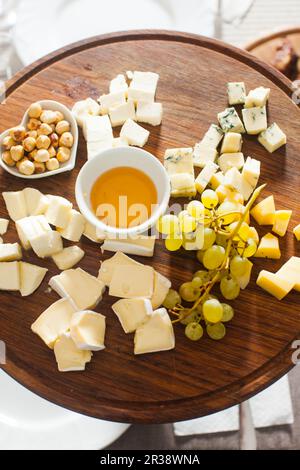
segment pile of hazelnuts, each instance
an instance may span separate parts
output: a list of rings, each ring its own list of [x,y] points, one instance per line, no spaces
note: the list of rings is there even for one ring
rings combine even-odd
[[[62,112],[43,109],[40,103],[33,103],[28,110],[28,120],[26,128],[24,126],[20,126],[10,129],[9,134],[2,140],[2,159],[6,165],[17,168],[21,174],[28,176],[42,173],[59,169],[61,165],[67,162],[71,156],[71,152],[74,142],[74,138],[71,132],[71,126]]]

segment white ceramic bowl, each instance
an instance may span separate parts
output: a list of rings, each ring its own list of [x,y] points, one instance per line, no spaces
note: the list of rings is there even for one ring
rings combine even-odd
[[[165,169],[158,159],[148,152],[139,148],[131,147],[121,147],[103,151],[95,157],[87,162],[82,168],[77,179],[75,192],[77,203],[81,212],[90,223],[100,231],[110,235],[125,236],[131,236],[138,235],[143,233],[155,225],[160,216],[166,212],[170,197],[170,184],[168,176]],[[97,218],[92,210],[91,203],[91,191],[96,181],[101,175],[110,170],[119,167],[127,167],[134,168],[143,172],[150,177],[156,187],[158,195],[158,201],[157,206],[152,215],[147,221],[142,224],[135,227],[126,228],[117,228],[106,225]]]
[[[1,167],[9,173],[17,177],[24,179],[38,179],[47,177],[69,171],[73,170],[75,166],[77,153],[78,143],[78,128],[77,123],[73,115],[69,109],[64,105],[56,101],[50,100],[42,100],[38,101],[44,109],[48,109],[54,111],[61,111],[64,115],[66,119],[71,125],[71,132],[74,138],[74,142],[73,146],[71,150],[71,157],[69,161],[65,163],[61,164],[59,169],[50,171],[40,174],[34,174],[30,176],[22,175],[16,167],[8,167],[2,159],[2,154],[3,150],[2,143],[3,139],[9,134],[9,130],[7,130],[0,135],[0,150],[1,148],[0,163]],[[29,119],[28,110],[27,110],[20,124],[25,127]]]

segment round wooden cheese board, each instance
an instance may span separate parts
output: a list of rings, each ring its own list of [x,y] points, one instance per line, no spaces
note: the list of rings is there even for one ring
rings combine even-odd
[[[7,362],[2,369],[32,391],[52,402],[78,412],[99,418],[123,422],[157,423],[178,421],[210,414],[243,401],[274,382],[292,367],[292,344],[300,335],[299,293],[292,292],[281,303],[257,287],[254,281],[262,268],[274,271],[291,256],[300,254],[300,246],[296,242],[290,229],[300,221],[299,193],[300,181],[299,134],[300,128],[300,111],[290,98],[289,81],[270,67],[247,53],[217,41],[193,35],[163,31],[135,31],[101,36],[72,45],[53,54],[25,69],[8,84],[6,101],[0,106],[0,132],[19,123],[30,103],[43,99],[53,99],[71,107],[75,101],[107,92],[109,81],[119,73],[134,69],[154,71],[161,75],[156,99],[164,105],[164,123],[159,127],[145,126],[152,132],[146,149],[162,160],[166,148],[191,146],[202,138],[210,123],[216,122],[216,114],[227,106],[226,85],[227,81],[245,81],[248,89],[263,85],[271,88],[271,97],[268,109],[270,122],[276,121],[288,135],[288,145],[271,155],[253,137],[245,136],[244,153],[262,161],[262,181],[268,184],[263,196],[274,194],[277,209],[294,209],[289,232],[281,242],[282,260],[255,260],[251,284],[233,304],[236,316],[229,326],[225,340],[215,342],[206,336],[195,344],[186,338],[182,326],[175,325],[176,350],[134,357],[133,352],[133,335],[125,335],[110,307],[114,300],[106,294],[96,310],[107,316],[106,350],[95,354],[85,372],[59,373],[53,354],[31,330],[30,326],[43,311],[58,299],[57,293],[48,291],[48,280],[59,272],[51,260],[40,261],[31,252],[25,253],[24,260],[47,267],[49,271],[42,285],[34,295],[22,299],[18,293],[1,292],[0,323],[0,340],[5,342],[7,349]],[[154,259],[134,258],[150,265],[172,280],[175,289],[200,267],[194,252],[179,251],[173,254],[167,253],[161,241],[157,241]],[[86,144],[80,133],[76,168],[71,172],[28,183],[44,193],[64,196],[75,204],[74,190],[77,174],[86,160]],[[111,257],[111,253],[102,254],[99,245],[82,238],[80,245],[87,253],[79,266],[97,276],[101,260]],[[23,189],[27,183],[0,170],[0,191]],[[18,241],[13,222],[4,240],[8,242]],[[0,217],[7,217],[3,198],[0,205]],[[265,227],[259,234],[266,233],[271,227]]]

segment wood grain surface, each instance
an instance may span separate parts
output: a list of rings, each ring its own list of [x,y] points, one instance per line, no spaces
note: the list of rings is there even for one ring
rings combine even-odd
[[[71,107],[77,100],[107,92],[109,82],[116,74],[133,69],[154,71],[160,74],[157,100],[163,103],[165,112],[162,127],[145,126],[152,132],[146,149],[161,159],[168,147],[190,146],[201,139],[211,122],[216,122],[216,114],[227,106],[226,81],[245,81],[248,89],[261,85],[270,87],[269,122],[276,121],[288,135],[288,145],[271,155],[253,137],[245,136],[244,153],[262,161],[262,182],[269,183],[263,195],[274,194],[278,209],[294,209],[288,236],[280,241],[282,256],[280,261],[256,260],[251,285],[234,303],[235,317],[223,342],[214,342],[206,337],[196,344],[188,341],[181,326],[176,326],[176,347],[175,351],[133,357],[133,335],[125,335],[110,307],[114,300],[106,295],[97,310],[107,316],[107,350],[96,354],[84,373],[59,373],[52,353],[30,329],[31,324],[58,296],[46,288],[50,277],[58,272],[51,260],[41,261],[30,253],[25,253],[25,259],[50,269],[42,286],[33,296],[23,299],[16,293],[1,292],[0,323],[0,337],[7,345],[7,365],[2,368],[27,388],[52,402],[81,413],[103,419],[126,422],[155,423],[170,422],[203,416],[234,405],[259,392],[288,371],[293,365],[291,343],[300,336],[300,320],[299,293],[292,293],[281,303],[255,286],[255,280],[261,268],[274,271],[292,255],[300,255],[300,250],[290,230],[300,221],[299,197],[300,179],[300,157],[299,153],[300,111],[290,98],[289,80],[249,54],[219,42],[194,35],[156,31],[137,31],[103,36],[85,41],[56,52],[23,71],[8,84],[7,100],[0,108],[0,130],[16,125],[31,102],[42,99],[55,99]],[[170,256],[158,242],[153,260],[137,259],[150,264],[161,273],[171,278],[175,289],[201,266],[195,261],[195,254],[182,251]],[[34,183],[35,187],[46,193],[53,193],[69,198],[74,204],[74,185],[79,170],[86,160],[86,145],[81,135],[76,169],[72,172]],[[97,275],[101,259],[109,258],[111,254],[103,256],[98,245],[83,239],[80,245],[87,253],[80,266],[92,274]],[[20,190],[27,183],[0,171],[0,190]],[[17,241],[17,236],[12,223],[4,241]],[[8,216],[1,198],[0,216]],[[265,234],[270,228],[265,227],[259,234]]]

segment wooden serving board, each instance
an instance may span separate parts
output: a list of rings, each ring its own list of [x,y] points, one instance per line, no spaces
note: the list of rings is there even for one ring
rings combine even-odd
[[[7,344],[7,365],[2,368],[27,388],[50,401],[75,411],[103,419],[127,422],[153,423],[170,422],[203,416],[237,404],[268,386],[291,368],[292,342],[300,336],[300,321],[299,294],[292,293],[281,303],[255,286],[255,279],[262,268],[274,271],[293,254],[300,255],[300,246],[293,238],[291,228],[300,222],[300,158],[299,153],[300,111],[290,98],[289,82],[280,74],[247,53],[216,41],[192,35],[159,31],[137,31],[97,37],[61,50],[26,69],[9,83],[6,103],[0,107],[0,131],[17,124],[32,101],[43,99],[55,99],[71,107],[77,100],[107,92],[109,81],[117,74],[127,70],[150,70],[160,74],[157,100],[163,103],[165,113],[162,127],[148,127],[152,134],[146,148],[161,160],[168,147],[189,146],[200,140],[211,122],[216,122],[216,114],[227,106],[226,85],[227,81],[245,81],[248,89],[263,85],[271,88],[269,122],[276,121],[288,134],[288,145],[271,155],[252,137],[245,136],[244,153],[262,160],[262,182],[269,183],[263,195],[274,194],[278,208],[294,209],[288,237],[280,241],[283,256],[280,261],[256,260],[251,285],[234,303],[235,316],[223,341],[215,342],[206,337],[196,343],[186,340],[182,326],[176,326],[176,350],[136,357],[133,353],[133,335],[125,335],[110,307],[114,300],[106,295],[97,310],[107,316],[107,349],[96,354],[84,373],[58,373],[53,354],[30,329],[32,322],[59,296],[47,290],[47,281],[58,272],[51,260],[43,262],[30,253],[24,255],[26,260],[50,268],[47,277],[40,289],[31,297],[22,299],[18,294],[1,292],[0,323],[0,338]],[[138,258],[172,279],[175,288],[190,278],[192,273],[201,267],[193,254],[183,251],[170,255],[158,241],[154,259]],[[37,182],[33,186],[44,192],[61,195],[75,203],[74,186],[78,172],[86,160],[86,145],[81,135],[76,169],[72,172]],[[112,254],[101,255],[100,246],[82,238],[81,246],[87,253],[80,266],[96,276],[101,262]],[[0,190],[20,190],[27,183],[0,171]],[[17,237],[12,223],[5,241],[16,241]],[[1,218],[7,216],[3,200],[0,205]],[[268,232],[266,227],[260,234]]]

